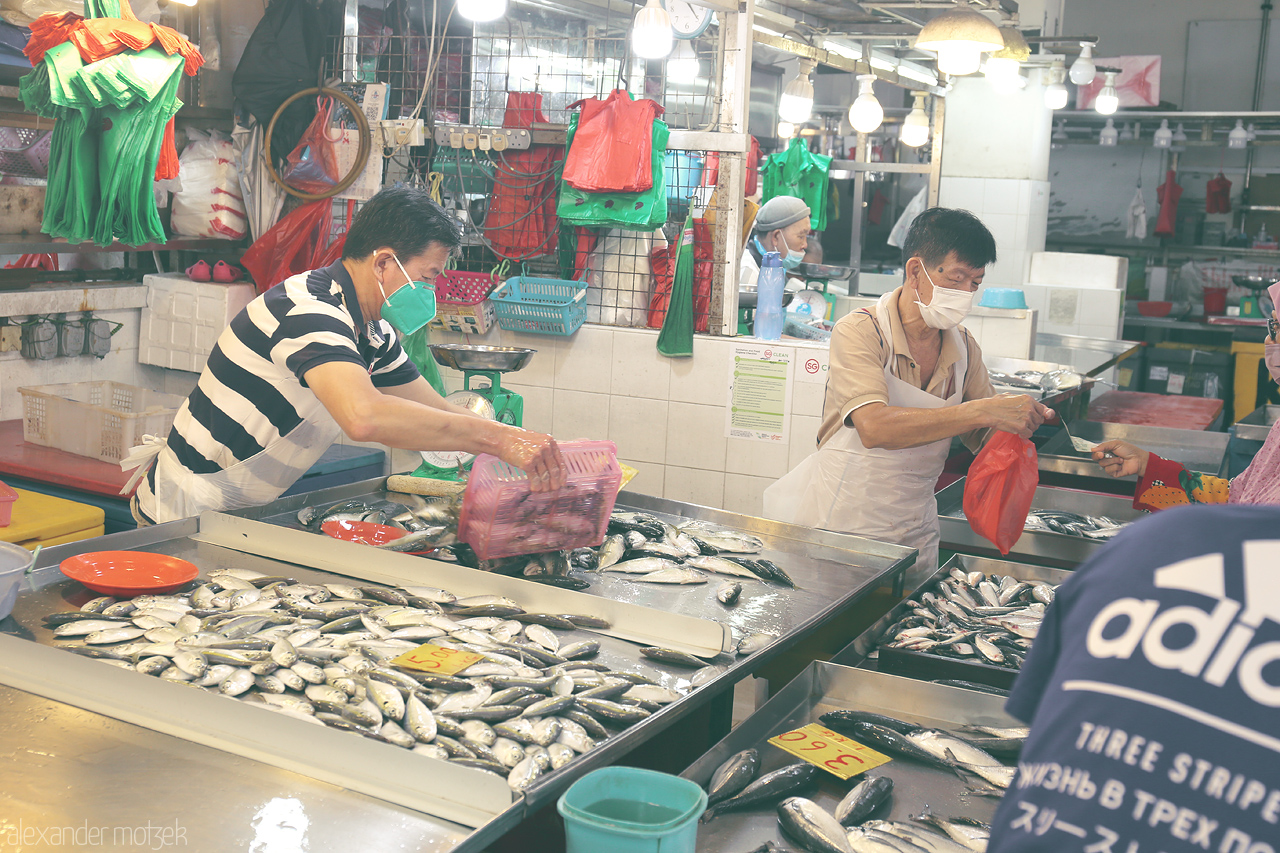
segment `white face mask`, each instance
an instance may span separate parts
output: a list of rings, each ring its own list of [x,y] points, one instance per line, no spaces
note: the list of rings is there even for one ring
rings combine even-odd
[[[921,269],[933,288],[933,294],[928,306],[917,299],[915,303],[920,309],[923,321],[930,327],[941,330],[953,328],[961,323],[971,310],[973,299],[973,293],[947,288],[941,288],[934,284],[922,262]]]

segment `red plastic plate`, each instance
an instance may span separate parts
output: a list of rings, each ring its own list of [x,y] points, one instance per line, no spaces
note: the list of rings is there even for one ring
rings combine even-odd
[[[198,576],[198,568],[191,562],[167,555],[136,551],[101,551],[82,554],[63,560],[60,567],[64,575],[97,592],[118,597],[129,597],[144,594],[156,594],[174,591]]]
[[[326,534],[337,539],[375,546],[383,545],[405,536],[405,531],[392,526],[363,521],[332,520],[322,523],[321,530]]]

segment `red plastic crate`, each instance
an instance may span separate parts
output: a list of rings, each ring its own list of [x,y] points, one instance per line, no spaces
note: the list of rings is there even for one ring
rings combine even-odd
[[[490,273],[470,272],[450,269],[440,273],[435,282],[437,302],[461,305],[474,305],[483,301],[491,290],[499,283],[499,277]]]
[[[558,491],[534,493],[529,489],[527,473],[490,455],[480,454],[473,464],[464,498],[459,524],[459,538],[470,545],[481,560],[599,545],[603,541],[623,475],[616,457],[616,444],[608,441],[574,441],[559,444],[568,472],[566,486]]]

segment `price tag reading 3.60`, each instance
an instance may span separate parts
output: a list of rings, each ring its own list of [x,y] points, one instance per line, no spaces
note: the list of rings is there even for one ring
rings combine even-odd
[[[768,742],[844,780],[891,761],[891,757],[879,753],[866,746],[817,724],[810,724],[803,727],[771,738]]]
[[[454,675],[481,660],[483,656],[476,653],[441,647],[431,644],[424,644],[398,656],[390,661],[393,665],[416,670],[446,675]]]

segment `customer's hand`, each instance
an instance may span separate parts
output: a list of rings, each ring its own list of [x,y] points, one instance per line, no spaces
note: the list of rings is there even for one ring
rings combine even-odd
[[[567,469],[561,452],[554,438],[547,435],[513,427],[503,435],[498,455],[503,461],[521,469],[528,475],[531,491],[537,492],[557,490],[565,485],[567,478]]]
[[[1111,440],[1098,444],[1092,451],[1092,457],[1107,473],[1114,477],[1136,476],[1143,477],[1145,473],[1150,453],[1130,443],[1120,440]]]

